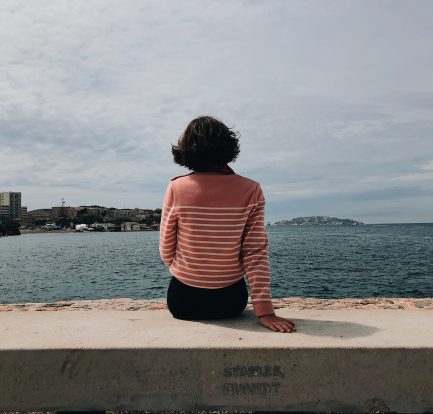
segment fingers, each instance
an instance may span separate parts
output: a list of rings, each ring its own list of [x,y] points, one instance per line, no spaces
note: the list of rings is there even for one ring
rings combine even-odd
[[[273,322],[265,321],[261,321],[262,325],[275,332],[278,332],[278,328],[275,326],[274,326]]]
[[[266,327],[274,331],[274,332],[278,332],[278,330],[274,325],[273,323],[268,323],[270,324],[265,324]]]
[[[274,322],[273,325],[276,329],[276,331],[283,332],[284,332],[284,330],[278,323]]]
[[[291,332],[296,331],[296,330],[293,324],[289,324],[288,322],[284,322],[275,321],[271,322],[267,322],[263,325],[275,332]]]
[[[290,324],[286,322],[273,322],[273,325],[277,328],[279,332],[290,332],[295,331],[295,327]]]
[[[291,321],[288,319],[277,317],[277,319],[276,321],[272,321],[276,326],[280,332],[287,332],[296,331],[295,324]]]
[[[290,330],[296,331],[296,328],[294,323],[290,320],[283,318],[282,318],[286,326],[288,326]]]

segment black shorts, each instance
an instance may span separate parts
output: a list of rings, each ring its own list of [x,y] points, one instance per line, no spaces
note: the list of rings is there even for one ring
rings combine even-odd
[[[168,309],[175,318],[180,319],[193,320],[212,319],[229,318],[239,316],[244,310],[247,304],[248,298],[248,292],[244,277],[233,284],[223,288],[212,289],[193,287],[185,284],[172,276],[167,292],[167,301]]]

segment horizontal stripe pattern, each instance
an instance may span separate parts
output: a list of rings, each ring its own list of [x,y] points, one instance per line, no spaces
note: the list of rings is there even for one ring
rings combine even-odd
[[[221,204],[220,200],[210,200],[207,196],[202,199],[195,194],[194,203],[185,198],[183,191],[176,191],[176,181],[169,181],[164,198],[160,226],[159,251],[162,260],[169,269],[170,273],[185,284],[196,287],[213,289],[225,287],[237,282],[245,275],[248,281],[252,303],[257,316],[274,312],[272,307],[270,287],[269,245],[264,222],[265,200],[260,185],[251,180],[251,196],[245,206],[236,205],[240,200],[231,200],[230,205],[225,206],[217,205],[212,207],[212,202]],[[188,175],[181,178],[188,181]],[[202,181],[209,177],[201,176]],[[245,193],[239,195],[245,197]],[[237,194],[236,190],[231,193]]]

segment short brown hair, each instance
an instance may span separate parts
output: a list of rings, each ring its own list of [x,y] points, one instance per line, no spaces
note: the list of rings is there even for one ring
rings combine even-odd
[[[240,150],[239,145],[239,133],[228,127],[223,123],[215,118],[210,116],[202,116],[191,121],[178,141],[178,145],[172,145],[172,153],[174,158],[174,162],[191,170],[199,172],[211,170],[216,167],[223,165],[235,160],[239,154]]]

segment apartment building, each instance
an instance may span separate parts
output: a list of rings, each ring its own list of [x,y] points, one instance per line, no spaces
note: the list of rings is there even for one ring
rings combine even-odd
[[[21,202],[21,192],[0,192],[0,213],[9,217],[13,219],[20,219],[22,209]]]

